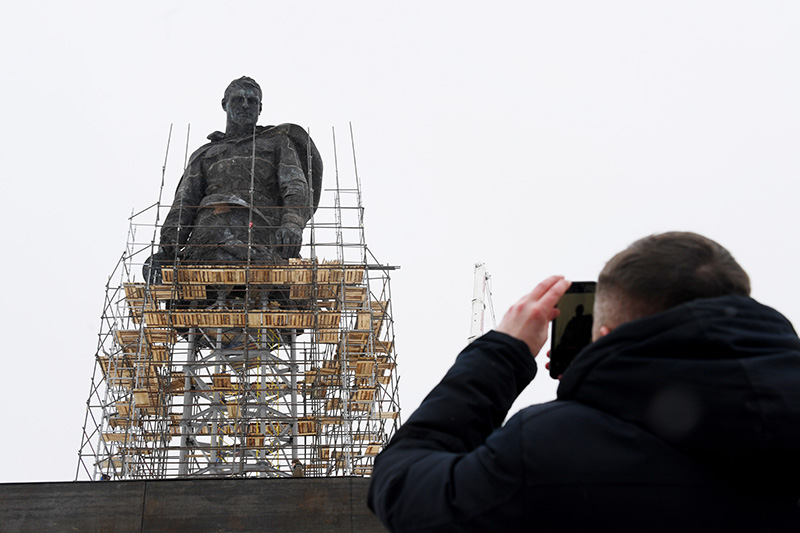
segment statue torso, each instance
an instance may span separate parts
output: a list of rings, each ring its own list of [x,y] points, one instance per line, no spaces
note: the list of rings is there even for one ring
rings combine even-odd
[[[259,135],[256,139],[254,148],[252,138],[225,140],[214,143],[206,149],[198,162],[205,182],[205,188],[202,205],[230,202],[228,203],[250,205],[250,189],[253,184],[253,206],[265,208],[277,206],[281,198],[277,170],[280,163],[281,136],[264,137]]]

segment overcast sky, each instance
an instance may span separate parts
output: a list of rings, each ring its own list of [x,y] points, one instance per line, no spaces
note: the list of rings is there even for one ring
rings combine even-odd
[[[406,419],[450,365],[469,335],[474,262],[485,261],[492,278],[497,316],[545,276],[558,272],[572,279],[593,279],[608,258],[640,236],[671,229],[701,232],[727,246],[752,277],[753,296],[799,321],[797,180],[800,175],[800,4],[792,1],[728,1],[402,2],[144,1],[127,3],[77,1],[14,2],[0,21],[4,198],[0,216],[5,233],[2,310],[4,427],[0,481],[73,480],[106,283],[125,246],[129,215],[156,202],[170,123],[176,127],[164,192],[170,200],[180,175],[188,124],[191,150],[226,124],[220,101],[227,83],[245,74],[257,79],[265,90],[261,124],[292,122],[310,129],[326,163],[326,180],[333,178],[331,128],[336,128],[341,157],[352,121],[363,191],[367,243],[379,261],[403,267],[391,276],[403,415]],[[554,398],[556,385],[542,370],[516,406]]]

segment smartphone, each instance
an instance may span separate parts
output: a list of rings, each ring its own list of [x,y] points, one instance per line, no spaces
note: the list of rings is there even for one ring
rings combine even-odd
[[[549,371],[552,378],[556,379],[563,374],[572,361],[583,348],[591,343],[593,318],[592,316],[596,289],[596,282],[572,282],[571,286],[558,303],[556,307],[560,310],[560,316],[552,321],[550,364]]]

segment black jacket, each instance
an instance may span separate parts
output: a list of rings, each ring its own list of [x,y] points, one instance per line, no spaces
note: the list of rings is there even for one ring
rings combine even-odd
[[[445,377],[397,433],[387,449],[376,458],[368,504],[393,531],[680,531],[800,531],[800,342],[790,323],[781,314],[746,297],[724,297],[693,301],[657,315],[623,325],[584,350],[564,374],[555,401],[525,408],[500,427],[513,401],[535,375],[536,366],[525,343],[493,331],[466,347]]]

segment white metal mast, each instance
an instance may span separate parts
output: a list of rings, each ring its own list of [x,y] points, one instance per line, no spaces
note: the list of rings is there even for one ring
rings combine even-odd
[[[495,325],[495,321],[492,303],[490,282],[491,278],[483,262],[475,263],[474,272],[474,282],[472,306],[472,316],[470,334],[467,341],[470,342],[484,333],[484,317],[487,304],[487,300],[491,313],[493,328]]]

